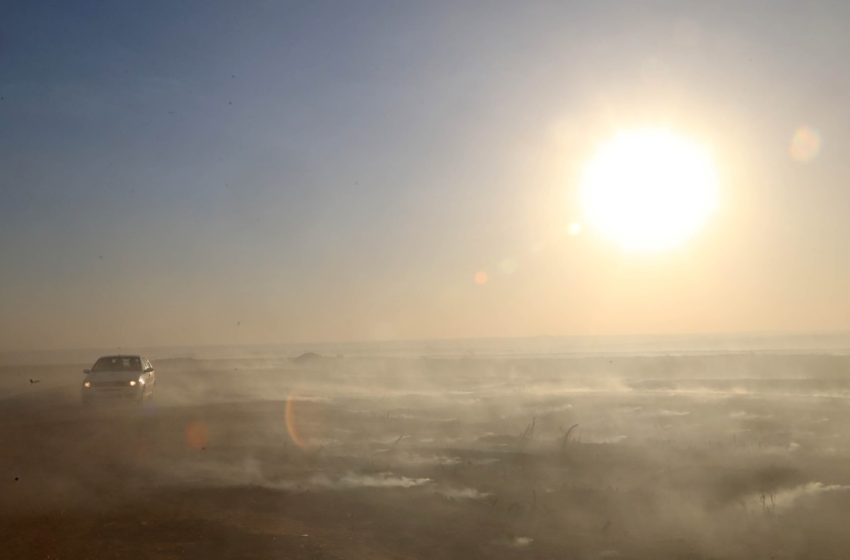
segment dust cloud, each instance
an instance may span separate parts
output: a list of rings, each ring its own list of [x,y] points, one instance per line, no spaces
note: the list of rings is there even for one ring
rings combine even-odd
[[[245,353],[175,358],[151,354],[158,378],[154,399],[139,405],[112,403],[84,408],[79,401],[82,363],[2,365],[2,480],[0,484],[0,534],[11,552],[20,556],[96,557],[108,550],[135,557],[226,556],[225,550],[295,556],[373,556],[651,558],[839,557],[850,545],[842,520],[850,502],[850,438],[844,429],[850,419],[850,356],[822,353],[581,354],[573,355],[412,355]]]

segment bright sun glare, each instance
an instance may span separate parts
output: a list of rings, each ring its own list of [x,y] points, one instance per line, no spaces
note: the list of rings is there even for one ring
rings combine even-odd
[[[621,132],[601,146],[585,168],[581,184],[581,198],[586,220],[604,235],[627,249],[653,251],[668,249],[681,244],[701,227],[716,205],[716,176],[712,162],[706,150],[696,143],[663,129],[643,129]]]

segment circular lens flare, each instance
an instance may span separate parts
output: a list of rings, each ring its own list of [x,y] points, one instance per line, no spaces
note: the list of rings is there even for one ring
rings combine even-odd
[[[185,436],[187,445],[194,449],[201,449],[205,448],[209,440],[209,434],[207,426],[204,422],[195,420],[189,423],[185,429]]]
[[[285,405],[285,422],[288,433],[291,439],[298,447],[302,448],[306,447],[306,444],[302,438],[297,428],[295,409],[295,401],[292,395],[289,395],[286,400]]]
[[[789,153],[793,160],[803,163],[807,163],[816,158],[820,151],[821,147],[821,138],[819,133],[815,130],[807,126],[801,126],[793,134],[789,148]]]

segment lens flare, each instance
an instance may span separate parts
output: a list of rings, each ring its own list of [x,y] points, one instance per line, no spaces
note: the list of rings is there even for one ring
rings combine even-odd
[[[293,394],[287,396],[285,404],[285,421],[287,432],[292,442],[300,448],[306,448],[306,443],[298,431],[296,420],[296,399]]]
[[[209,434],[206,424],[200,421],[192,421],[186,426],[185,433],[186,442],[189,447],[193,449],[201,449],[205,448],[209,440]]]
[[[810,162],[818,156],[821,146],[821,137],[817,131],[807,126],[800,126],[794,133],[791,140],[789,148],[789,155],[796,161],[803,163]]]
[[[518,264],[516,260],[512,258],[508,257],[503,259],[499,264],[499,268],[500,272],[506,275],[510,275],[514,273],[518,268]]]

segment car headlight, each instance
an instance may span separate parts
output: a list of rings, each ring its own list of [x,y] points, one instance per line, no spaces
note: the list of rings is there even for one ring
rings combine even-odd
[[[84,380],[83,387],[86,388],[90,388],[91,386],[91,382],[87,380],[85,382]]]
[[[130,386],[135,386],[137,383],[137,381],[135,380],[130,380],[129,383]]]

